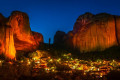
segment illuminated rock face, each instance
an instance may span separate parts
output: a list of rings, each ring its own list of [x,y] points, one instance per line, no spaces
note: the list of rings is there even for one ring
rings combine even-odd
[[[17,11],[14,11],[8,19],[3,17],[0,13],[0,53],[5,53],[6,57],[11,58],[11,59],[15,58],[16,52],[16,50],[27,51],[31,51],[37,49],[37,48],[39,45],[39,44],[43,42],[43,38],[42,34],[36,32],[32,32],[30,28],[29,21],[29,19],[26,13],[21,12]]]
[[[119,46],[120,44],[120,16],[116,16],[115,18],[114,16],[116,23],[115,27],[116,25],[116,32],[117,36],[116,34],[118,42]]]
[[[5,36],[5,45],[4,43],[5,47],[5,56],[7,56],[9,58],[14,59],[16,54],[16,52],[14,44],[13,31],[13,29],[12,28],[7,26],[5,30],[6,30],[5,33],[6,31]]]
[[[16,50],[21,50],[28,51],[36,49],[39,45],[40,42],[43,42],[43,38],[41,34],[38,33],[38,34],[33,35],[33,33],[30,28],[29,22],[29,18],[28,18],[27,14],[15,11],[15,12],[12,13],[10,17],[9,22],[11,26],[14,30],[14,36],[15,46]],[[39,37],[36,37],[37,36]]]
[[[75,49],[79,50],[84,53],[85,52],[96,51],[100,51],[115,45],[119,45],[120,43],[120,17],[118,16],[111,15],[104,13],[99,14],[95,15],[94,15],[90,13],[86,13],[82,15],[78,17],[78,18],[74,26],[73,31],[68,32],[70,33],[65,34],[65,36],[63,40],[64,44]]]
[[[101,14],[95,15],[89,14],[91,13],[87,13],[83,15],[78,18],[74,26],[73,32],[74,34],[72,42],[73,43],[73,47],[76,48],[82,52],[87,52],[99,50],[103,50],[112,46],[117,45],[118,45],[118,44],[120,40],[120,18],[115,17],[115,16],[103,13]]]
[[[4,39],[5,35],[5,24],[6,20],[5,19],[2,15],[1,13],[0,15],[0,53],[4,52],[5,51],[5,47],[4,49],[5,45],[4,47],[5,37]]]

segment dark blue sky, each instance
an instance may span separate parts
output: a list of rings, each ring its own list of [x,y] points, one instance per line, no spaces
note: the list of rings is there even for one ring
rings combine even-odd
[[[18,11],[26,12],[29,16],[31,29],[34,31],[42,33],[44,37],[44,41],[47,43],[49,38],[51,38],[53,43],[53,38],[55,34],[56,31],[59,30],[67,32],[73,29],[73,26],[76,20],[80,15],[85,13],[86,12],[90,12],[94,14],[101,13],[101,12],[105,12],[116,15],[120,15],[120,1],[118,0],[0,0],[0,13],[1,13],[6,17],[10,16],[11,12],[15,10],[20,10]]]

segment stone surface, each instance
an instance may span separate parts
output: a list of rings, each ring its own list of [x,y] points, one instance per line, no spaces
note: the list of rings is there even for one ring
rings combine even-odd
[[[14,11],[9,18],[4,18],[4,15],[3,17],[1,13],[0,16],[0,53],[4,53],[7,57],[12,59],[15,58],[16,52],[16,50],[27,51],[31,51],[37,49],[37,48],[42,41],[43,43],[43,38],[42,34],[36,32],[32,32],[30,28],[29,19],[29,18],[26,13],[21,12],[17,11]]]
[[[63,39],[65,35],[65,32],[61,31],[57,31],[54,37],[54,42],[55,44],[59,44],[63,43]]]
[[[16,51],[14,44],[13,31],[13,29],[9,26],[7,26],[5,30],[6,30],[5,33],[5,44],[4,42],[5,50],[5,56],[10,57],[8,58],[14,59],[16,54],[15,55]]]
[[[112,46],[117,45],[118,45],[120,39],[119,36],[119,31],[120,29],[119,22],[120,24],[119,20],[118,22],[119,18],[112,15],[106,14],[107,13],[103,13],[101,14],[93,15],[91,18],[91,14],[89,15],[87,15],[85,14],[79,17],[76,22],[73,30],[74,34],[73,39],[73,47],[78,49],[82,52],[87,52],[99,50],[103,50]],[[80,28],[76,27],[76,24],[78,26],[79,26],[79,27]],[[80,25],[80,27],[79,24],[83,24],[82,26]],[[83,22],[82,20],[83,18]],[[89,17],[86,17],[87,16]]]
[[[73,48],[73,35],[74,37],[73,31],[69,31],[66,35],[65,33],[63,40],[65,46],[66,44],[66,47],[71,48]]]
[[[119,45],[120,41],[120,16],[117,16],[104,13],[99,14],[95,15],[94,15],[90,13],[86,13],[82,15],[78,17],[78,18],[75,24],[74,23],[73,31],[71,31],[71,33],[66,34],[63,40],[63,41],[66,45],[75,49],[81,50],[79,51],[83,53],[85,53],[83,52],[98,51],[105,50],[105,49],[110,47]]]
[[[115,16],[114,19],[115,17],[116,25],[116,31],[118,43],[120,46],[120,16]]]

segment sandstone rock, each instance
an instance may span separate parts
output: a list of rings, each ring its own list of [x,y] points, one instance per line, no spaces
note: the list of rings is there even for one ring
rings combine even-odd
[[[120,44],[120,16],[116,16],[114,17],[116,24],[115,22],[116,30],[116,34],[119,46]]]
[[[61,31],[57,31],[54,37],[54,44],[59,44],[63,43],[64,40],[63,39],[65,35],[65,32]]]
[[[120,16],[117,16],[104,13],[99,14],[95,15],[94,15],[90,13],[86,13],[82,15],[78,17],[78,18],[74,26],[73,30],[71,34],[70,33],[66,34],[64,41],[63,41],[66,45],[75,49],[77,49],[84,53],[84,52],[97,51],[106,50],[104,49],[114,46],[118,46],[116,45],[120,44]]]
[[[37,48],[39,45],[39,43],[43,42],[43,38],[42,34],[34,32],[32,32],[30,28],[29,19],[26,13],[21,12],[17,11],[14,11],[9,18],[3,18],[5,17],[0,14],[0,53],[5,53],[5,54],[7,57],[12,59],[15,58],[16,50],[26,51],[30,51],[36,49],[37,49]]]
[[[73,31],[70,31],[64,36],[63,41],[65,46],[66,44],[66,47],[71,48],[73,48],[73,35],[74,37]]]
[[[44,42],[43,37],[43,35],[37,32],[32,31],[32,33],[33,35],[37,46],[39,46],[39,43],[43,43]]]
[[[1,54],[4,50],[4,43],[5,31],[5,24],[4,19],[5,19],[2,15],[1,13],[0,16],[0,52]]]
[[[118,21],[119,17],[116,21],[116,17],[115,17],[112,15],[107,14],[104,13],[95,15],[92,17],[88,19],[85,19],[89,21],[87,22],[85,22],[83,26],[78,26],[82,28],[76,29],[79,30],[75,32],[74,29],[73,43],[74,48],[76,48],[80,50],[82,52],[86,52],[98,50],[103,50],[112,46],[117,45],[118,45],[119,38],[118,33],[119,35],[119,26],[120,28],[119,24],[120,22]],[[76,23],[78,25],[82,23]],[[75,24],[74,28],[77,26]],[[79,20],[76,21],[79,22]],[[87,14],[83,15],[84,16]]]
[[[75,33],[77,33],[82,27],[83,26],[90,23],[91,22],[91,18],[95,17],[94,16],[93,14],[86,12],[88,13],[82,14],[84,15],[79,16],[74,26],[73,31]]]
[[[5,44],[4,42],[5,50],[5,56],[7,56],[9,58],[14,59],[16,54],[16,50],[14,44],[13,31],[13,29],[9,26],[7,26],[5,30],[6,30],[5,33]]]

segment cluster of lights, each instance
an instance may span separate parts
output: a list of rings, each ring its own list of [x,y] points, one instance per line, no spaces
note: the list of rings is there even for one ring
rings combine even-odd
[[[77,59],[74,59],[72,58],[70,52],[69,54],[65,54],[64,53],[63,58],[54,59],[54,58],[49,57],[45,60],[47,61],[45,61],[41,59],[37,59],[39,58],[32,59],[36,61],[35,63],[38,64],[42,64],[41,63],[42,60],[43,64],[46,64],[46,67],[41,67],[43,68],[47,71],[45,72],[57,72],[56,67],[56,66],[51,66],[51,68],[48,64],[47,66],[48,63],[52,63],[52,65],[54,65],[54,62],[64,65],[66,65],[70,67],[72,71],[73,70],[83,70],[84,72],[84,76],[87,72],[91,72],[91,74],[98,74],[99,72],[99,76],[102,77],[102,76],[107,74],[107,73],[111,71],[107,71],[110,69],[104,69],[105,67],[108,68],[108,63],[110,68],[111,66],[111,70],[116,68],[113,68],[119,66],[120,66],[119,64],[120,63],[114,60],[110,61],[100,60],[98,60],[94,62],[90,61],[86,61]],[[38,65],[38,68],[41,68],[40,65]],[[107,72],[105,72],[101,71],[103,70]],[[95,71],[98,73],[93,72]],[[69,72],[71,72],[70,70]],[[89,64],[91,65],[88,65]]]
[[[114,60],[110,61],[103,60],[99,60],[92,62],[94,61],[88,61],[77,59],[73,59],[71,55],[71,53],[67,54],[65,54],[61,57],[63,58],[59,58],[57,59],[49,57],[43,58],[35,56],[33,58],[25,60],[27,61],[27,65],[30,66],[33,62],[36,64],[32,65],[33,68],[40,69],[42,68],[43,69],[48,73],[51,72],[57,72],[57,68],[55,64],[58,64],[67,65],[71,70],[67,72],[72,73],[72,70],[82,70],[85,72],[82,74],[86,75],[87,72],[90,72],[90,74],[98,74],[100,78],[101,77],[105,75],[111,71],[109,70],[117,69],[118,66],[120,66],[120,62],[118,62]],[[1,67],[3,62],[1,59],[0,61],[0,65]],[[24,60],[21,60],[20,62],[21,64],[24,63]],[[49,65],[50,64],[52,65]]]

